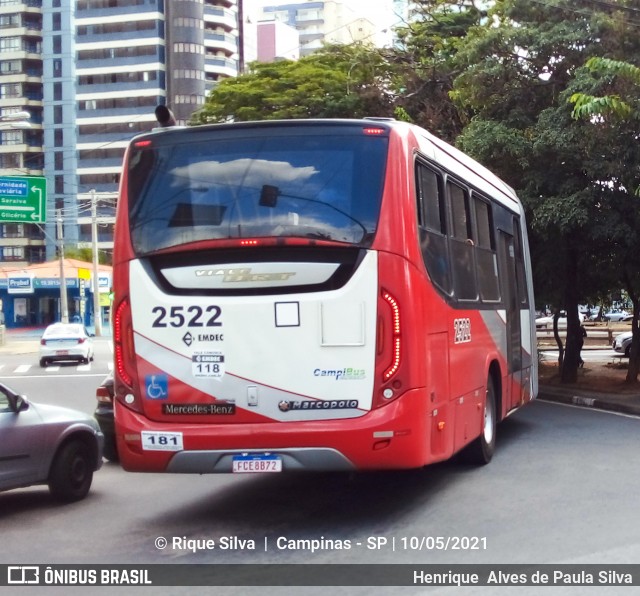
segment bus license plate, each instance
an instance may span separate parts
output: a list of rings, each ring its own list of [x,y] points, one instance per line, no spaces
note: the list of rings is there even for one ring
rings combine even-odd
[[[282,472],[282,460],[279,456],[255,454],[257,455],[242,455],[233,457],[233,473],[253,473],[278,472]]]

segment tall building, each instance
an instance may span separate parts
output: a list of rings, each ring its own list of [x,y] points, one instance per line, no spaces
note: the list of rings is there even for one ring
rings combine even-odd
[[[10,121],[0,122],[0,176],[30,175],[42,176],[44,172],[43,123],[43,64],[42,57],[43,35],[43,17],[41,4],[36,0],[19,2],[15,0],[0,0],[0,119],[9,118],[16,112],[26,111],[30,113],[30,129],[19,129]],[[45,249],[44,230],[32,224],[0,221],[0,263],[20,265],[44,259]]]
[[[280,21],[294,28],[299,32],[300,42],[300,55],[305,56],[322,47],[323,43],[337,43],[350,44],[356,42],[367,42],[372,43],[375,32],[375,25],[368,19],[358,15],[344,0],[305,0],[296,2],[268,5],[263,7],[263,19]]]
[[[238,41],[242,2],[231,0],[0,0],[0,175],[45,175],[47,182],[47,223],[39,227],[31,224],[1,224],[0,265],[12,261],[18,266],[56,256],[58,229],[62,228],[65,245],[91,246],[92,205],[97,210],[99,248],[111,248],[114,217],[123,151],[132,136],[155,127],[154,106],[165,103],[173,110],[179,124],[187,122],[193,112],[203,106],[208,92],[219,79],[236,75],[242,56]],[[31,130],[4,129],[1,116],[20,109],[30,111]]]
[[[274,20],[274,21],[259,22],[257,28],[257,60],[261,62],[270,62],[283,59],[296,60],[300,57],[300,36],[297,30],[283,22]]]

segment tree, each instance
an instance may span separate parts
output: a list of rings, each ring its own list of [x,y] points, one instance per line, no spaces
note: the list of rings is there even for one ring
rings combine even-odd
[[[396,29],[400,45],[386,54],[391,65],[390,78],[397,97],[396,104],[409,114],[412,121],[452,144],[467,123],[465,110],[460,110],[450,97],[454,81],[461,72],[461,68],[455,61],[458,50],[472,27],[479,25],[486,13],[481,10],[471,0],[417,0],[414,4],[412,21]]]
[[[471,29],[456,57],[462,72],[454,81],[453,97],[460,107],[471,114],[471,119],[458,140],[458,145],[497,172],[519,192],[529,215],[531,241],[536,268],[535,286],[538,297],[567,311],[566,352],[559,357],[563,382],[576,381],[581,333],[577,310],[579,299],[593,293],[609,282],[612,262],[611,237],[619,218],[612,205],[619,196],[603,182],[600,159],[603,147],[618,141],[605,132],[573,118],[567,92],[587,59],[608,52],[624,43],[636,44],[629,31],[622,38],[617,7],[612,3],[594,5],[587,10],[576,10],[575,3],[562,0],[546,3],[521,0],[498,0],[490,11],[487,22]]]
[[[586,62],[578,92],[571,94],[570,101],[574,106],[573,116],[584,121],[588,126],[616,139],[615,143],[607,147],[602,156],[602,183],[619,196],[614,208],[619,215],[619,225],[612,241],[618,252],[617,260],[620,264],[618,280],[626,290],[633,304],[632,345],[626,382],[637,383],[640,372],[640,163],[640,152],[638,148],[640,116],[640,68],[626,61],[604,58],[591,58]]]
[[[392,97],[385,82],[387,75],[387,63],[380,51],[369,46],[355,45],[332,45],[297,61],[284,60],[272,63],[251,63],[247,74],[221,81],[211,92],[203,109],[194,115],[193,121],[200,124],[213,122],[309,118],[348,118],[370,116],[393,116]]]

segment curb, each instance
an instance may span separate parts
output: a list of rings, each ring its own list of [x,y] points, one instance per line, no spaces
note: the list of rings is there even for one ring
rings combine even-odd
[[[609,395],[596,394],[585,391],[581,391],[582,395],[577,395],[570,389],[565,390],[544,386],[539,386],[538,398],[542,401],[546,401],[587,408],[635,416],[640,416],[640,394],[618,395],[613,394]]]

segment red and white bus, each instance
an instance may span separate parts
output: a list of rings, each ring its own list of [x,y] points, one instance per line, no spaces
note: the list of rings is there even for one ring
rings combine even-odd
[[[445,459],[462,450],[479,463],[488,463],[494,451],[496,424],[537,394],[537,369],[531,272],[523,208],[512,189],[472,159],[417,126],[389,119],[271,121],[160,129],[133,139],[125,155],[117,215],[114,260],[115,422],[120,459],[125,470],[205,473],[417,468]]]

